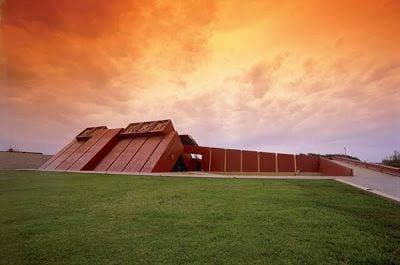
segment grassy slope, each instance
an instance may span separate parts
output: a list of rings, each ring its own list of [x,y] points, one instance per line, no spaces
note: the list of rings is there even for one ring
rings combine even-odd
[[[0,263],[19,264],[51,263],[60,264],[82,263],[95,264],[131,263],[150,264],[158,263],[173,264],[203,264],[207,263],[232,264],[400,264],[400,205],[385,200],[333,181],[317,180],[265,180],[173,178],[38,172],[24,172],[0,171]]]

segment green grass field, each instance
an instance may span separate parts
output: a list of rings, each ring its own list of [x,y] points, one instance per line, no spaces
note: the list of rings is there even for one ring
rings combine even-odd
[[[0,263],[5,264],[208,264],[400,264],[400,205],[334,181],[326,180],[271,180],[146,177],[25,171],[0,171]]]

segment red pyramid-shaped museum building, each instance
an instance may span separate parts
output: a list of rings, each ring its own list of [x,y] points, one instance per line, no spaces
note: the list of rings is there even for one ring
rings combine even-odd
[[[326,159],[317,156],[274,153],[218,148],[199,146],[193,138],[187,135],[178,135],[170,119],[155,121],[132,123],[125,128],[109,129],[104,126],[87,128],[80,133],[68,144],[41,167],[42,170],[83,171],[116,172],[161,172],[184,171],[195,171],[265,174],[283,174],[317,173],[325,175],[352,175],[351,169],[339,165]]]

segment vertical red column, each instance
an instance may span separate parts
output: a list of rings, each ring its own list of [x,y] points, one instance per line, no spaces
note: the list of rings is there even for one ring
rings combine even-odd
[[[218,172],[224,172],[225,164],[225,150],[220,148],[211,148],[211,171]]]
[[[277,168],[276,167],[276,154],[274,153],[259,152],[260,168],[260,172],[276,172]]]
[[[294,155],[290,154],[285,154],[279,153],[277,154],[278,166],[278,171],[281,172],[293,172],[295,171],[294,162]]]
[[[242,153],[242,172],[258,172],[258,155],[256,151],[251,151],[243,150]]]
[[[319,168],[319,157],[317,156],[313,156],[305,155],[299,154],[301,155],[296,155],[296,168],[301,172],[318,172]]]
[[[241,150],[227,149],[226,150],[226,171],[229,172],[240,172],[241,170]]]

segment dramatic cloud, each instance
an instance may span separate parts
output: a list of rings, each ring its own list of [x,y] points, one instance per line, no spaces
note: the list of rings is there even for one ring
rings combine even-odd
[[[101,125],[120,127],[134,121],[153,119],[172,118],[179,132],[192,134],[200,144],[285,152],[342,152],[344,146],[355,156],[376,161],[400,147],[400,117],[400,23],[400,6],[398,1],[339,1],[331,2],[311,0],[270,2],[262,1],[180,1],[86,0],[82,1],[54,0],[35,1],[23,0],[5,0],[1,5],[0,96],[0,148],[15,147],[21,149],[53,153],[69,139],[86,126]]]
[[[244,75],[240,75],[232,79],[237,81],[248,85],[250,91],[254,97],[258,98],[262,98],[266,92],[270,90],[274,84],[273,82],[275,78],[275,73],[278,71],[282,64],[284,59],[282,56],[277,56],[271,63],[267,62],[261,62],[253,65]]]

